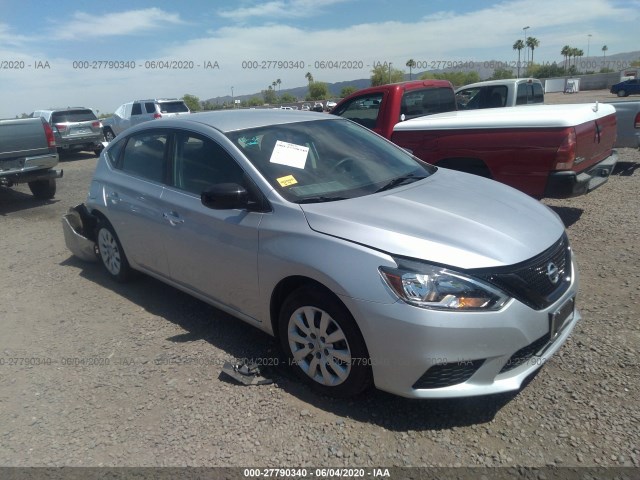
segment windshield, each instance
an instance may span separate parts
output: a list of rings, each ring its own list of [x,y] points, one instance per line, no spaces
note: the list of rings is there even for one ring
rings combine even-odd
[[[275,125],[228,133],[227,135],[281,195],[292,202],[303,203],[339,200],[361,196],[390,188],[390,181],[395,186],[424,178],[434,172],[436,168],[419,160],[370,131],[351,122],[337,119]]]

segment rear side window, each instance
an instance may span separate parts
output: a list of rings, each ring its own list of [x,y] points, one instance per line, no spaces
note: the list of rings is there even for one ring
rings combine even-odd
[[[155,104],[154,102],[146,102],[145,105],[145,109],[147,113],[156,113]]]
[[[147,180],[162,183],[165,177],[165,154],[168,143],[168,134],[164,132],[143,132],[129,137],[116,167],[123,171]]]
[[[160,108],[161,113],[185,113],[189,111],[184,102],[178,101],[174,102],[159,102],[158,104]]]
[[[456,110],[456,101],[454,92],[449,88],[428,88],[426,89],[409,91],[404,94],[401,103],[400,120],[405,120],[416,117]]]
[[[345,105],[342,106],[339,111],[334,112],[335,114],[351,120],[367,128],[372,129],[376,126],[379,112],[379,108],[383,98],[383,93],[376,93],[355,98]]]
[[[97,120],[97,118],[93,111],[89,109],[79,109],[75,110],[68,110],[57,112],[52,113],[52,122],[55,123],[78,122]]]
[[[543,103],[544,99],[544,95],[543,90],[541,84],[537,83],[522,83],[518,85],[517,92],[516,105],[523,105],[535,103]]]
[[[131,114],[134,115],[141,115],[142,113],[142,107],[140,103],[134,103],[132,107],[132,111]]]

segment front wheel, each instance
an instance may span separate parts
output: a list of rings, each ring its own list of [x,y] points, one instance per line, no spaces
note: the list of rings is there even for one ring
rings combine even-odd
[[[119,282],[124,282],[128,280],[131,275],[131,270],[128,261],[117,236],[112,226],[105,221],[101,221],[98,226],[96,235],[99,255],[106,270],[113,279]]]
[[[369,355],[362,335],[349,311],[331,294],[316,287],[303,287],[293,292],[285,301],[280,312],[279,323],[279,331],[281,344],[296,372],[304,381],[320,392],[333,397],[352,397],[362,392],[370,386],[372,378]]]
[[[50,179],[36,180],[28,183],[29,188],[36,199],[47,200],[51,199],[55,196],[56,190],[56,180],[53,178]]]
[[[624,90],[620,90],[617,92],[617,96],[620,97],[625,97],[626,95],[626,91]]]

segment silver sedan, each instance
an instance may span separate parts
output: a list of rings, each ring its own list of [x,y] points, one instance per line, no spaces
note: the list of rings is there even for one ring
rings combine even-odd
[[[304,381],[325,394],[352,397],[370,386],[407,397],[432,398],[472,396],[515,390],[563,344],[580,318],[574,304],[579,280],[563,223],[546,207],[516,190],[490,180],[425,164],[381,137],[343,118],[314,113],[271,110],[241,110],[199,114],[145,123],[116,138],[101,154],[85,206],[86,236],[95,244],[109,276],[125,282],[132,270],[141,271],[205,301],[279,338],[290,363]]]

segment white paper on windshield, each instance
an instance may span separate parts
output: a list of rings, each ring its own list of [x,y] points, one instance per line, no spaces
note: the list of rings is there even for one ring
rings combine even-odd
[[[270,162],[283,165],[290,166],[295,168],[304,169],[309,149],[309,147],[304,146],[281,141],[277,141],[270,158]]]

